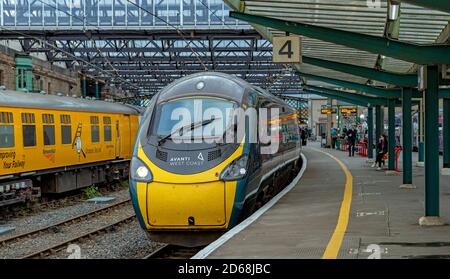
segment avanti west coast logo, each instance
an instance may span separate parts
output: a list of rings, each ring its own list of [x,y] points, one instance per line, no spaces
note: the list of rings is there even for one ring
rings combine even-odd
[[[192,157],[188,156],[176,156],[170,157],[169,161],[169,165],[174,166],[199,166],[203,165],[204,160],[203,153],[201,152],[199,152],[197,156],[197,158],[192,159]]]

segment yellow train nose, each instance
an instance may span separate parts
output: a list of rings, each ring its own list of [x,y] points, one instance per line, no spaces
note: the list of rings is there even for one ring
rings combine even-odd
[[[193,229],[197,227],[216,227],[221,228],[225,226],[227,218],[226,201],[226,186],[224,181],[215,181],[214,182],[191,184],[178,184],[155,182],[148,184],[146,203],[147,201],[148,222],[151,227],[156,228],[187,228]]]

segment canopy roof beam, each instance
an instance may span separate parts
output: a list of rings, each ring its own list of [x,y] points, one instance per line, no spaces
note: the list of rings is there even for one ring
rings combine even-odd
[[[296,72],[302,77],[337,85],[342,87],[360,91],[379,97],[388,98],[401,98],[401,89],[387,89],[379,88],[368,85],[353,82],[337,79],[321,76],[300,72]]]
[[[303,93],[304,92],[309,94],[313,94],[329,98],[334,99],[345,102],[361,106],[367,106],[367,103],[351,98],[341,96],[337,94],[330,94],[323,92],[308,89],[304,89]]]
[[[304,85],[303,88],[335,95],[344,97],[352,99],[365,103],[365,106],[372,105],[370,106],[380,105],[385,106],[388,104],[387,103],[386,99],[382,98],[376,98],[348,92],[343,91],[339,90],[335,90],[323,87],[320,87],[308,85]]]
[[[331,61],[315,58],[311,57],[303,56],[303,63],[309,64],[345,73],[374,80],[380,81],[386,83],[400,86],[405,87],[416,87],[418,82],[417,75],[415,74],[403,74],[377,70],[377,69],[354,65]]]

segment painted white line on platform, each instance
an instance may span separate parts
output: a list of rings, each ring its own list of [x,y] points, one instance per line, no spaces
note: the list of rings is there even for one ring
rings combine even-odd
[[[263,206],[246,219],[236,226],[227,232],[215,241],[210,244],[204,248],[190,259],[204,259],[208,256],[227,241],[247,227],[256,220],[264,213],[274,205],[286,194],[295,187],[303,175],[307,165],[307,160],[303,153],[301,155],[303,162],[302,167],[299,173],[290,184]]]

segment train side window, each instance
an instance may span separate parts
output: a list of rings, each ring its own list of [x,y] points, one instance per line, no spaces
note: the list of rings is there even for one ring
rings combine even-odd
[[[71,126],[71,116],[69,115],[60,115],[61,129],[61,140],[62,144],[70,144],[72,143]]]
[[[23,146],[25,147],[29,147],[36,146],[36,131],[35,118],[35,114],[33,113],[22,113],[21,115],[22,121],[23,141]]]
[[[90,117],[91,131],[91,142],[99,142],[100,140],[99,122],[99,117],[97,116],[92,116]]]
[[[0,148],[9,148],[14,147],[14,125],[8,125],[14,123],[13,119],[13,115],[12,112],[0,112]]]
[[[112,141],[112,136],[111,123],[111,117],[103,117],[104,131],[104,140],[105,142],[109,142]]]
[[[52,114],[42,114],[43,129],[44,145],[55,145],[55,134],[54,115]]]

